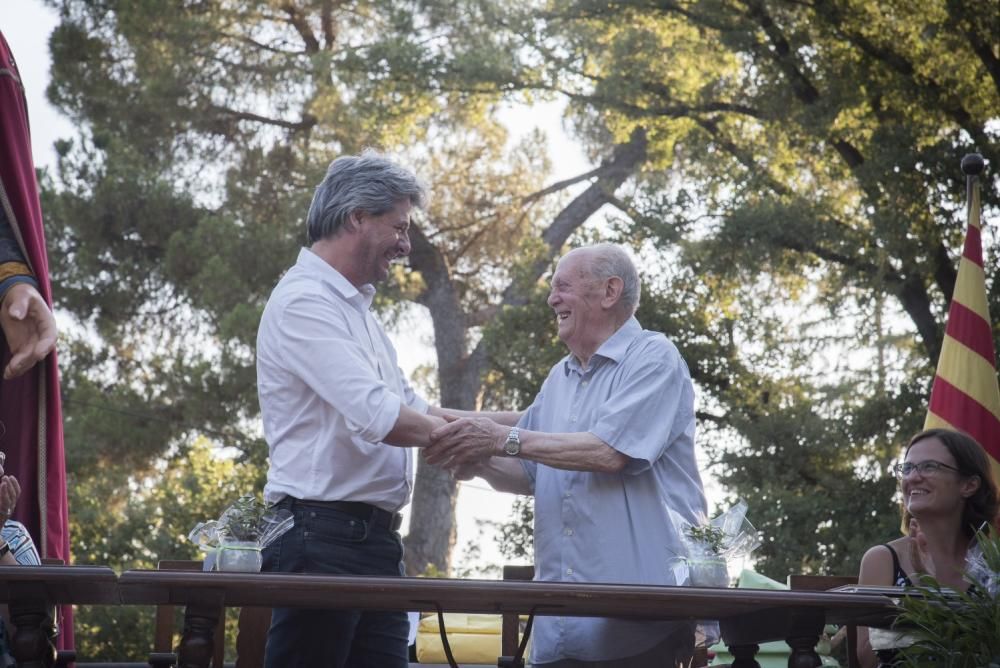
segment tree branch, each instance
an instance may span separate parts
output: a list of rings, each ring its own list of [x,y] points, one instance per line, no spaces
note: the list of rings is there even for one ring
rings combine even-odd
[[[248,112],[235,110],[220,106],[212,106],[211,109],[216,112],[227,115],[239,121],[249,121],[283,128],[295,131],[302,131],[310,129],[317,124],[318,120],[316,117],[310,114],[304,114],[300,121],[290,121],[268,117]]]
[[[320,48],[319,42],[311,28],[306,17],[292,2],[285,2],[281,6],[288,18],[288,23],[292,25],[301,37],[305,45],[306,52],[311,54],[319,52]]]

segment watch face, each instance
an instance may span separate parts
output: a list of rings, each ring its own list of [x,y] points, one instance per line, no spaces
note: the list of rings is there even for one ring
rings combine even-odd
[[[519,454],[521,448],[519,439],[516,434],[511,434],[505,442],[504,447],[505,453],[511,456],[515,456]]]

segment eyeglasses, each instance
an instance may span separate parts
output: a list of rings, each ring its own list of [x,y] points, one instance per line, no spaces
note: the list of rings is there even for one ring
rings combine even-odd
[[[926,460],[921,462],[915,463],[908,462],[895,465],[892,470],[897,478],[902,479],[908,476],[915,471],[919,472],[923,476],[932,476],[937,474],[944,470],[949,470],[958,473],[962,473],[959,469],[934,460]]]

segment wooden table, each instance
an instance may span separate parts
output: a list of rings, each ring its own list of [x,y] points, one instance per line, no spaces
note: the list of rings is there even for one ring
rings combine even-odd
[[[224,608],[241,606],[430,611],[484,613],[531,613],[542,615],[586,617],[591,616],[655,620],[719,619],[723,639],[736,659],[734,666],[756,667],[757,643],[784,639],[792,646],[789,668],[812,668],[820,663],[814,648],[824,624],[853,622],[873,626],[889,625],[897,610],[888,597],[872,594],[651,586],[311,575],[297,574],[159,571],[133,570],[120,575],[119,586],[123,603],[186,605],[185,624],[178,656],[178,668],[207,668],[213,645],[213,629]]]
[[[12,653],[21,668],[49,668],[55,661],[53,610],[56,604],[121,604],[116,575],[110,568],[93,566],[19,566],[0,566],[0,603],[6,603],[10,611],[11,622],[18,628],[12,640]]]

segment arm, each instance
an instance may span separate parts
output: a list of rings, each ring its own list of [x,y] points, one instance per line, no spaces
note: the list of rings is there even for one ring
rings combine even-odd
[[[862,559],[858,581],[858,585],[866,585],[889,586],[893,584],[893,566],[891,554],[884,546],[874,546],[868,550]],[[878,664],[878,660],[870,644],[868,627],[858,627],[858,660],[863,668],[875,668]]]
[[[431,415],[444,418],[446,416],[461,418],[470,417],[480,417],[487,418],[499,424],[511,427],[515,425],[523,414],[523,411],[467,411],[433,406],[428,410]]]
[[[630,459],[592,434],[587,432],[549,434],[541,432],[522,430],[520,434],[521,448],[520,457],[556,468],[570,470],[615,473],[622,471]],[[432,464],[453,467],[484,461],[492,457],[505,458],[503,447],[510,429],[485,418],[463,418],[435,430],[431,435],[432,445],[425,450],[427,461]]]
[[[459,466],[452,471],[458,480],[467,480],[477,476],[486,480],[492,488],[498,491],[516,494],[530,495],[534,493],[533,484],[520,462],[511,457],[494,457],[480,462]]]
[[[403,447],[428,445],[431,431],[444,423],[444,419],[423,413],[424,402],[413,404],[411,392],[388,384],[381,379],[366,344],[358,341],[342,312],[321,296],[306,294],[298,296],[285,305],[278,319],[279,335],[269,334],[269,340],[275,342],[266,350],[258,348],[258,359],[267,356],[268,364],[276,364],[302,381],[321,399],[342,415],[350,429],[367,441]],[[274,321],[266,321],[260,326],[274,328]]]
[[[381,442],[391,445],[403,447],[424,447],[430,444],[430,433],[437,428],[446,425],[445,420],[432,414],[423,414],[410,408],[401,403],[399,416],[391,430]]]

